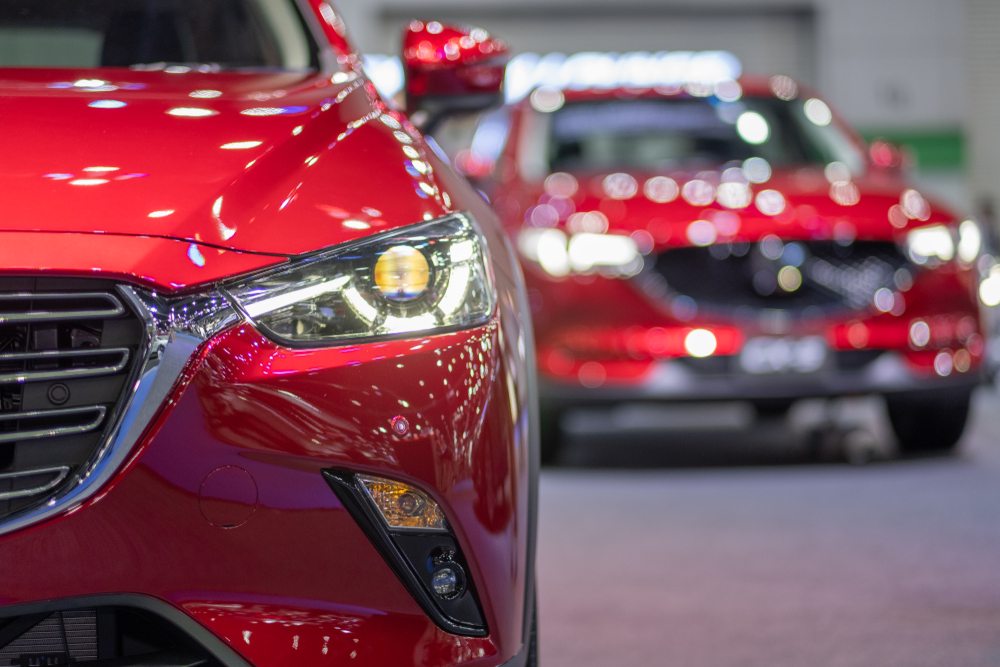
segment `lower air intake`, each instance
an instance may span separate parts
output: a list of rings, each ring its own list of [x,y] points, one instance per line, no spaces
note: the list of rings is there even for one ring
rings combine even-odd
[[[80,664],[93,667],[223,667],[222,663],[179,629],[159,616],[146,610],[124,607],[97,607],[93,608],[37,613],[0,619],[0,667],[42,667]]]

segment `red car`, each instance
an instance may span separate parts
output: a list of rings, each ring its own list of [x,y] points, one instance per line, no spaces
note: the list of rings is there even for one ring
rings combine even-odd
[[[537,460],[532,344],[522,275],[500,226],[480,196],[450,170],[405,115],[383,102],[363,73],[339,15],[324,1],[260,0],[10,0],[0,4],[0,257],[0,665],[186,666],[387,665],[525,665],[534,663],[534,550]],[[499,100],[505,45],[483,33],[414,22],[406,34],[410,110],[430,116]]]
[[[554,456],[559,411],[577,405],[696,400],[748,400],[779,415],[797,398],[881,393],[903,451],[952,447],[963,431],[972,390],[984,375],[984,341],[977,290],[991,263],[981,262],[982,228],[920,193],[905,181],[898,150],[882,141],[868,146],[818,96],[786,77],[748,78],[711,85],[575,90],[546,87],[483,122],[475,142],[503,147],[490,172],[482,149],[463,156],[467,171],[486,173],[482,186],[516,242],[524,262],[535,324],[545,424],[544,456]]]

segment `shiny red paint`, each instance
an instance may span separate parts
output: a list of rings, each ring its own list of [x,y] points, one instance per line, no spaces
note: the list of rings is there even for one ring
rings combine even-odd
[[[165,291],[185,290],[285,262],[286,257],[237,252],[185,241],[147,236],[40,232],[0,232],[0,272],[10,275],[22,275],[40,270],[56,270],[67,275],[113,277]]]
[[[113,592],[137,593],[164,600],[188,613],[257,667],[309,665],[500,665],[522,650],[533,521],[529,406],[534,397],[525,351],[532,346],[523,308],[523,277],[500,227],[483,199],[432,152],[405,116],[389,108],[362,74],[340,17],[326,2],[309,1],[341,70],[284,74],[135,72],[127,69],[73,70],[21,69],[0,71],[0,110],[8,156],[0,167],[0,257],[4,274],[109,277],[167,294],[186,293],[317,250],[456,211],[471,212],[487,239],[499,306],[488,324],[468,331],[310,350],[283,349],[243,322],[205,343],[132,456],[100,494],[65,514],[0,538],[1,605]],[[441,504],[466,557],[491,632],[487,638],[463,638],[442,631],[424,614],[319,474],[331,466],[371,472],[417,484]],[[50,86],[86,77],[118,87],[111,92]],[[405,437],[389,429],[396,416],[411,425]],[[87,105],[106,98],[126,103],[118,109]],[[204,116],[171,115],[173,109],[201,109]],[[215,98],[190,95],[202,90],[219,91]]]
[[[919,216],[901,213],[903,199],[915,192],[900,169],[899,151],[881,142],[869,147],[834,110],[833,120],[867,161],[866,173],[852,177],[850,185],[830,184],[821,166],[775,168],[766,183],[750,185],[752,200],[744,207],[726,208],[713,197],[707,204],[693,204],[679,192],[700,174],[679,168],[674,173],[628,172],[635,181],[636,194],[619,199],[611,196],[604,184],[610,172],[573,172],[559,185],[549,185],[522,172],[522,147],[538,114],[526,98],[510,108],[510,131],[501,156],[480,185],[489,196],[507,231],[515,240],[524,228],[551,226],[569,234],[567,220],[572,213],[598,211],[608,220],[607,234],[630,235],[652,253],[693,245],[686,231],[698,219],[714,223],[722,240],[733,237],[754,243],[771,234],[786,241],[839,238],[903,242],[909,230],[930,225],[955,225],[964,219],[935,198],[921,194],[926,209]],[[536,261],[524,261],[538,345],[540,373],[547,382],[568,387],[643,387],[663,360],[688,356],[679,335],[694,328],[723,332],[716,355],[738,355],[745,341],[756,336],[822,336],[834,350],[888,349],[901,354],[916,375],[934,376],[933,366],[925,359],[936,350],[967,350],[971,356],[970,381],[983,360],[975,268],[954,261],[938,269],[921,272],[905,295],[905,312],[895,316],[875,311],[854,313],[847,322],[834,317],[795,325],[779,333],[751,321],[736,324],[726,317],[700,314],[689,320],[679,320],[668,308],[648,297],[631,281],[594,275],[574,275],[558,278],[546,273]],[[935,335],[927,349],[914,349],[907,338],[910,323],[919,320],[973,321],[974,326],[963,335]],[[566,102],[687,94],[680,89],[671,93],[654,90],[563,90]],[[649,179],[666,174],[678,185],[678,196],[664,203],[652,200],[643,188]],[[770,215],[757,208],[756,195],[766,189],[779,192],[784,204],[782,212]],[[744,96],[773,96],[768,78],[746,77],[740,80]],[[804,87],[799,87],[799,100],[820,96]],[[853,342],[848,341],[846,330],[855,325]]]
[[[524,584],[524,562],[510,546],[523,540],[526,443],[510,415],[523,407],[512,403],[499,317],[486,326],[466,332],[316,351],[282,349],[247,325],[232,329],[210,342],[135,457],[103,495],[73,513],[0,540],[0,555],[8,580],[0,599],[3,604],[112,592],[139,592],[169,601],[195,616],[255,665],[338,664],[353,650],[356,665],[494,663],[518,650],[521,596],[512,593]],[[322,479],[320,469],[336,466],[385,475],[420,485],[440,502],[465,549],[492,631],[490,638],[457,638],[437,629],[414,602]],[[232,466],[250,473],[259,491],[256,510],[239,528],[223,529],[208,522],[199,503],[199,492],[215,470]],[[412,434],[399,438],[388,428],[394,415],[407,417]],[[34,559],[17,558],[22,553],[40,554]]]
[[[5,146],[16,158],[0,165],[0,231],[46,231],[148,235],[187,240],[240,251],[292,255],[315,250],[440,215],[451,210],[438,193],[429,195],[420,186],[437,187],[435,174],[418,170],[430,152],[419,133],[379,98],[373,86],[353,71],[330,74],[164,73],[111,68],[91,70],[7,69],[0,81],[0,116],[8,133]],[[50,88],[85,78],[105,80],[119,90],[88,93],[87,88]],[[87,105],[108,98],[128,105],[120,108],[94,108]],[[202,89],[220,92],[216,98],[194,98],[189,95]],[[213,114],[200,117],[170,115],[179,112]]]

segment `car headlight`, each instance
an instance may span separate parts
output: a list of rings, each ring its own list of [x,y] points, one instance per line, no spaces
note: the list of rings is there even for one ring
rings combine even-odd
[[[949,261],[955,256],[955,242],[951,230],[941,224],[914,229],[907,234],[906,241],[907,252],[912,261],[922,265],[935,258],[945,262]]]
[[[959,258],[965,263],[970,264],[977,260],[982,246],[982,233],[978,224],[972,220],[966,220],[959,225],[958,230],[959,240],[957,250]]]
[[[549,274],[555,277],[564,277],[572,272],[585,273],[596,270],[607,275],[629,277],[639,273],[643,266],[643,259],[635,241],[628,236],[585,232],[569,235],[557,229],[524,228],[518,236],[518,247],[525,258],[537,262]]]
[[[485,242],[472,218],[465,214],[454,214],[427,223],[414,225],[314,254],[288,265],[256,275],[225,289],[235,306],[265,334],[283,344],[298,346],[329,345],[366,338],[417,332],[453,330],[482,324],[492,315],[496,301]]]

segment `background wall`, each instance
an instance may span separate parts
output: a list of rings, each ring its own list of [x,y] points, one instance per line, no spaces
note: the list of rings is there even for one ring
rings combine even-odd
[[[508,40],[516,51],[538,52],[700,50],[724,49],[739,56],[746,72],[790,74],[815,86],[867,137],[883,136],[909,146],[916,157],[920,178],[946,197],[971,208],[991,190],[987,183],[962,178],[968,163],[967,130],[997,123],[1000,97],[1000,3],[995,0],[825,0],[618,0],[612,4],[583,0],[337,0],[356,43],[363,52],[397,54],[400,29],[412,17],[476,24]],[[967,90],[970,75],[970,64],[975,61],[998,78],[977,84],[977,96]],[[968,100],[984,105],[982,85],[992,94],[996,107],[977,114],[969,112]],[[990,127],[996,138],[981,159],[991,158],[1000,169],[1000,129]],[[967,53],[967,45],[981,44],[975,53]],[[978,42],[970,41],[970,34],[980,34]]]

